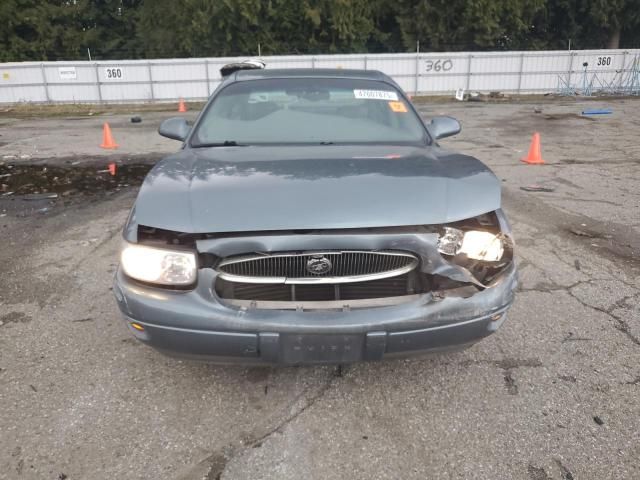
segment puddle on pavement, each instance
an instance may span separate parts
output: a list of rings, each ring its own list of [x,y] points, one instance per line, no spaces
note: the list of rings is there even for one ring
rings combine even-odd
[[[64,167],[41,165],[0,165],[0,197],[48,194],[57,194],[62,197],[80,193],[92,195],[114,190],[128,186],[141,184],[152,165],[140,164],[131,164],[129,165],[117,165],[116,175],[111,175],[107,166],[86,166]]]
[[[24,216],[34,213],[49,213],[59,202],[72,203],[79,198],[109,195],[128,187],[140,185],[153,164],[129,164],[117,165],[115,175],[111,174],[107,165],[81,165],[65,167],[42,165],[22,165],[0,164],[0,215],[4,216],[8,213]]]

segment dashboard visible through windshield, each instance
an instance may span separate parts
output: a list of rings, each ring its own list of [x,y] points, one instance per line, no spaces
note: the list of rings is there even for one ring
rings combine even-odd
[[[288,78],[252,80],[232,83],[219,92],[204,113],[191,140],[191,147],[228,145],[283,144],[361,144],[375,143],[398,144],[424,144],[428,138],[420,120],[396,88],[386,83],[372,80],[314,78]]]

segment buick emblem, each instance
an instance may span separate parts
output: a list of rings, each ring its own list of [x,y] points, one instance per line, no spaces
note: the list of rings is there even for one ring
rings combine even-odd
[[[321,275],[326,274],[330,272],[332,268],[332,264],[330,260],[325,257],[320,255],[321,256],[315,256],[309,259],[306,264],[306,270],[310,273],[316,275]]]

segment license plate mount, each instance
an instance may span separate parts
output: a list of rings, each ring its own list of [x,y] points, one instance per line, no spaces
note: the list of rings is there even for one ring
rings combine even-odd
[[[287,334],[282,336],[281,343],[283,360],[287,363],[349,363],[361,360],[364,347],[364,335],[309,334]]]

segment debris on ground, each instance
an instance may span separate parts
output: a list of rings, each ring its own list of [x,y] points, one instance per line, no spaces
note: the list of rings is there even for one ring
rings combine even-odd
[[[531,192],[554,192],[556,188],[543,186],[541,185],[534,184],[526,186],[521,186],[520,189],[524,191]]]
[[[595,423],[599,425],[603,425],[604,423],[604,421],[598,416],[593,416],[593,419]]]
[[[80,245],[84,247],[88,246],[97,242],[99,240],[96,238],[91,238],[87,240],[82,240],[80,243]]]
[[[23,195],[22,199],[28,201],[36,201],[48,199],[54,199],[58,197],[58,193],[35,193],[31,194]]]
[[[592,341],[592,339],[591,338],[575,336],[573,332],[568,332],[568,333],[563,339],[561,342],[562,343],[578,341]]]
[[[574,477],[572,473],[562,462],[559,458],[554,459],[557,465],[561,472],[561,480],[574,480]]]
[[[569,231],[573,234],[577,236],[580,236],[589,238],[593,238],[596,236],[592,234],[582,230],[574,228],[570,228]]]
[[[582,111],[582,115],[605,115],[612,114],[614,110],[608,109],[590,109]]]
[[[542,117],[546,120],[560,120],[579,119],[585,121],[595,121],[595,119],[590,117],[581,115],[574,113],[559,113],[555,114],[546,114]]]
[[[71,322],[80,323],[86,322],[93,321],[93,318],[91,317],[87,317],[85,318],[75,319]]]
[[[507,371],[503,378],[504,378],[505,385],[507,389],[507,392],[511,395],[517,395],[518,391],[518,387],[515,380],[512,375],[510,371]]]
[[[134,116],[130,118],[131,123],[140,123],[142,122],[142,118],[139,116]]]
[[[578,259],[575,259],[574,261],[574,265],[576,269],[576,270],[580,271],[581,269],[581,265]]]
[[[550,480],[550,478],[543,467],[537,467],[531,464],[529,464],[527,468],[528,475],[531,480]]]
[[[470,92],[468,97],[468,101],[477,102],[505,101],[509,101],[511,97],[502,93],[503,92],[493,91],[488,94],[484,94],[479,92]]]

